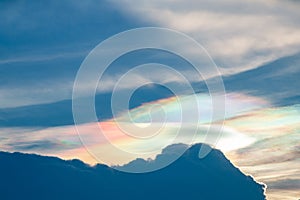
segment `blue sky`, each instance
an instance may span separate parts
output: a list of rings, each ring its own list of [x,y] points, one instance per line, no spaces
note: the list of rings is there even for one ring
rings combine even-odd
[[[287,55],[292,55],[298,52],[300,43],[298,16],[297,8],[300,6],[295,2],[275,1],[254,1],[241,3],[233,0],[220,4],[198,1],[193,2],[188,5],[181,2],[166,1],[162,3],[158,1],[145,2],[141,1],[135,3],[131,1],[113,2],[98,1],[94,2],[90,1],[84,2],[78,1],[62,2],[32,3],[28,4],[24,1],[1,1],[1,13],[0,29],[1,42],[0,50],[1,54],[1,108],[57,101],[70,98],[76,72],[85,56],[101,41],[121,31],[136,27],[149,26],[160,26],[179,30],[193,37],[206,48],[224,74],[233,74],[243,70],[257,67],[263,64]]]
[[[1,41],[0,52],[1,50],[1,96],[7,96],[1,99],[2,104],[1,107],[13,107],[25,104],[34,104],[44,102],[52,102],[64,99],[71,98],[71,91],[76,72],[85,56],[100,42],[108,37],[121,31],[140,26],[142,24],[137,20],[133,20],[121,13],[115,8],[105,1],[100,1],[96,2],[97,6],[90,2],[84,3],[80,1],[60,2],[50,2],[44,3],[38,2],[29,4],[24,1],[1,1],[0,23],[1,27],[0,35]]]
[[[72,101],[72,90],[77,71],[84,59],[97,44],[113,35],[132,28],[155,26],[174,29],[189,35],[203,45],[218,66],[227,92],[232,115],[226,117],[223,144],[235,138],[244,145],[228,150],[228,145],[217,146],[237,165],[243,170],[270,184],[270,199],[282,199],[281,193],[288,194],[290,199],[294,198],[299,186],[293,186],[300,182],[299,161],[299,128],[300,70],[300,5],[297,1],[261,0],[246,1],[226,0],[218,3],[206,0],[193,0],[188,3],[178,0],[154,1],[133,1],[129,0],[119,1],[82,1],[74,0],[41,2],[37,1],[11,0],[13,1],[0,1],[0,137],[0,150],[30,152],[61,157],[67,159],[75,157],[94,164],[89,155],[83,149],[74,130],[71,105]],[[116,144],[127,145],[118,134],[112,121],[122,119],[123,113],[112,119],[109,101],[113,85],[121,77],[124,72],[140,64],[154,62],[171,66],[189,78],[195,90],[202,93],[197,97],[204,103],[208,99],[201,94],[207,92],[204,80],[195,75],[195,71],[190,69],[190,63],[172,53],[147,49],[126,54],[114,62],[105,75],[102,90],[97,91],[96,104],[106,106],[102,123],[116,139]],[[179,113],[174,104],[170,91],[158,85],[151,85],[143,88],[136,95],[130,113],[139,117],[143,116],[145,110],[157,104],[165,106],[174,115]],[[172,84],[179,89],[184,88],[181,81],[159,70],[149,70],[147,80]],[[139,84],[137,80],[145,78],[144,72],[132,74],[129,81],[123,84],[121,90],[125,92]],[[81,128],[92,131],[87,134],[90,138],[94,138],[93,131],[89,124],[84,124]],[[183,44],[177,44],[174,40],[174,45],[191,53],[194,51]],[[258,160],[254,159],[261,148],[267,153]],[[190,132],[190,124],[184,124],[184,133]],[[271,173],[264,174],[264,168],[277,173],[278,177]],[[288,161],[283,159],[282,151],[290,156]],[[175,132],[172,128],[166,126],[168,135]],[[132,144],[128,144],[138,149],[142,146]],[[200,130],[207,130],[204,122]],[[249,159],[253,161],[251,166],[247,166]],[[256,118],[261,119],[264,123],[256,122]],[[219,126],[219,121],[213,121],[214,125]],[[211,74],[209,81],[217,75]],[[284,166],[289,166],[288,170],[284,170]],[[182,95],[187,95],[182,89]],[[91,87],[87,83],[84,87]],[[279,142],[276,137],[282,138]]]

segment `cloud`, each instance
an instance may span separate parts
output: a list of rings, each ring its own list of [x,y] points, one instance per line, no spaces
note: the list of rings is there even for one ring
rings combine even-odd
[[[230,109],[223,130],[222,135],[216,147],[222,150],[231,161],[245,173],[253,175],[257,181],[261,181],[267,184],[275,181],[287,179],[295,179],[300,176],[298,168],[299,164],[298,160],[299,156],[299,141],[298,130],[300,130],[299,123],[299,105],[282,107],[266,108],[265,107],[271,106],[266,100],[259,98],[237,93],[232,93],[227,96]],[[173,118],[167,118],[169,123],[161,130],[163,134],[150,140],[136,142],[136,140],[125,135],[113,121],[104,121],[97,124],[83,124],[78,127],[83,133],[82,137],[86,138],[89,150],[99,153],[100,157],[96,158],[90,155],[86,150],[79,139],[74,126],[64,126],[45,129],[25,129],[7,128],[1,129],[1,141],[0,145],[2,150],[10,151],[16,151],[14,144],[21,142],[34,145],[40,141],[50,141],[60,145],[53,149],[40,149],[36,148],[23,150],[24,152],[37,153],[45,155],[51,155],[66,159],[79,158],[91,164],[102,161],[111,164],[122,164],[136,159],[137,155],[133,153],[131,156],[118,157],[107,142],[107,138],[113,144],[124,150],[131,152],[140,152],[147,153],[139,156],[144,159],[150,158],[154,159],[167,144],[172,144],[172,140],[176,135],[179,127],[181,127],[181,136],[175,142],[191,141],[187,139],[193,133],[195,121],[195,117],[187,118],[185,123],[181,124],[177,123],[176,116],[180,115],[179,108],[174,104],[175,98],[168,98],[143,105],[130,111],[133,119],[140,123],[141,127],[147,125],[147,113],[152,106],[153,122],[155,122],[155,113],[159,114],[159,107],[153,107],[153,105],[161,104],[166,111],[165,115]],[[208,127],[205,123],[198,126],[198,137],[194,138],[194,142],[203,142]],[[152,129],[139,133],[145,136],[154,134],[151,131],[161,127],[161,123],[152,123]],[[271,184],[266,193],[271,197],[278,195],[278,191],[274,193]],[[204,94],[199,94],[199,102],[206,102],[208,97]],[[201,112],[206,117],[209,113],[207,107],[201,107]],[[99,136],[99,125],[100,125],[106,137]],[[210,134],[217,137],[219,133],[212,130]],[[220,126],[219,122],[215,121],[212,126]],[[121,116],[115,120],[127,119]],[[185,102],[192,107],[189,102],[187,97]],[[295,192],[292,188],[290,190],[286,189],[286,191]],[[141,165],[145,162],[140,159]]]
[[[135,159],[138,154],[143,158],[153,157],[161,151],[167,144],[178,143],[187,143],[204,142],[206,134],[210,130],[209,135],[216,139],[216,141],[206,141],[210,144],[214,146],[218,140],[220,125],[216,124],[215,127],[210,127],[212,109],[209,95],[203,94],[197,94],[197,100],[200,105],[205,105],[205,107],[200,106],[199,110],[201,116],[200,125],[195,115],[191,116],[195,111],[194,99],[190,96],[182,96],[182,107],[180,105],[174,97],[154,101],[150,103],[143,104],[134,109],[130,110],[131,120],[123,113],[119,113],[118,117],[97,123],[91,123],[81,124],[77,126],[77,130],[73,125],[34,129],[21,127],[3,128],[0,131],[3,138],[0,142],[2,150],[11,151],[19,151],[58,156],[62,158],[70,158],[72,154],[88,163],[96,163],[95,159],[88,155],[84,146],[99,154],[96,153],[100,162],[111,164],[119,164],[128,162]],[[245,113],[267,106],[268,102],[262,99],[245,95],[243,94],[233,93],[227,95],[228,111],[226,117],[239,116]],[[237,131],[225,126],[222,130],[222,135],[216,147],[226,151],[243,147],[248,145],[254,141],[252,137],[248,137]],[[50,110],[61,110],[65,105],[61,106],[55,107],[42,111],[43,116],[47,113],[48,118],[44,118],[41,122],[50,124],[48,117],[54,114]],[[111,148],[111,144],[134,153],[125,155],[122,158],[118,157],[118,152]],[[35,121],[39,119],[31,119],[22,110],[21,114],[25,118],[13,119],[11,121],[18,124],[27,119]],[[144,140],[139,140],[126,134],[127,131],[140,137],[154,136]],[[186,109],[182,112],[190,114],[182,122],[180,118],[182,109]],[[160,121],[161,117],[161,109],[164,109],[164,113],[166,117],[164,122]],[[152,123],[148,128],[149,120],[149,109],[151,110],[152,119]],[[60,112],[58,116],[58,121],[64,120],[64,115]],[[79,139],[77,131],[81,132],[81,140]],[[132,119],[138,125],[133,127]],[[31,108],[30,111],[35,113],[35,109]],[[45,143],[45,148],[41,148],[44,141]],[[42,110],[39,106],[36,110]],[[102,129],[100,133],[99,125]]]
[[[274,105],[282,106],[291,105],[299,103],[299,91],[298,87],[300,83],[298,78],[300,75],[300,71],[299,67],[300,61],[300,53],[294,55],[281,58],[266,64],[254,69],[230,76],[224,77],[224,81],[225,87],[227,91],[243,91],[255,96],[261,96],[268,99]]]
[[[76,130],[75,132],[74,128],[72,133],[72,127],[66,128],[67,127],[61,128],[44,129],[40,128],[26,128],[4,128],[0,129],[1,136],[1,140],[0,145],[2,150],[10,151],[33,152],[38,152],[45,155],[50,154],[55,155],[53,154],[58,153],[69,151],[67,150],[81,148],[81,143],[79,139],[76,134]]]
[[[256,67],[266,62],[281,57],[295,53],[300,51],[300,25],[297,20],[299,17],[298,6],[291,2],[279,1],[262,1],[258,0],[252,1],[246,1],[228,0],[217,3],[205,0],[187,2],[178,0],[174,1],[141,1],[137,2],[129,0],[121,2],[115,1],[119,9],[133,16],[143,16],[147,20],[162,26],[185,32],[193,37],[205,47],[222,69],[224,74],[235,73]]]
[[[1,108],[38,104],[59,101],[65,99],[71,99],[73,83],[76,73],[85,56],[100,42],[110,36],[121,31],[138,26],[138,23],[115,11],[114,7],[107,1],[84,2],[78,1],[74,1],[48,2],[44,4],[38,3],[25,3],[20,0],[13,1],[1,1],[0,4],[0,25],[1,28],[0,33],[1,42],[0,51],[0,94]]]
[[[299,70],[297,66],[300,63],[299,54],[293,56],[282,58],[255,69],[223,78],[226,90],[229,92],[228,98],[234,93],[239,94],[243,93],[248,95],[239,97],[244,103],[246,97],[249,104],[255,99],[251,96],[260,96],[260,100],[269,101],[268,104],[279,105],[288,105],[299,102],[299,92],[298,88],[299,82]],[[0,109],[0,115],[1,125],[12,126],[47,126],[73,124],[71,105],[71,100],[35,106],[20,107],[13,109]],[[71,96],[73,84],[71,81],[65,81],[61,83],[57,80],[49,82],[45,86],[45,83],[34,83],[34,88],[22,86],[21,88],[13,89],[9,87],[5,89],[0,89],[2,102],[1,106],[24,104],[29,104],[33,102],[54,101],[59,97],[67,98]],[[182,78],[169,72],[165,74],[171,77],[166,79],[164,73],[159,73],[159,71],[152,70],[151,72],[147,71],[148,76],[144,76],[141,71],[129,74],[127,81],[123,82],[118,89],[118,92],[128,94],[128,88],[135,87],[141,83],[160,82],[168,86],[176,87],[183,94],[190,94],[185,90],[187,86],[181,86],[185,83]],[[100,94],[96,95],[96,105],[97,113],[105,114],[100,119],[107,119],[112,117],[111,111],[109,111],[110,105],[110,94],[103,91],[111,89],[116,81],[120,78],[122,74],[118,73],[113,76],[112,73],[104,76],[101,88],[98,88]],[[147,85],[138,96],[133,95],[134,106],[130,106],[130,108],[136,107],[144,103],[162,98],[168,97],[172,94],[168,91],[152,84]],[[197,81],[197,75],[183,67],[182,75],[184,75],[193,81]],[[207,92],[204,82],[194,82],[193,86],[196,91]],[[93,86],[88,83],[81,85],[81,89],[85,90]],[[118,63],[114,66],[118,69],[129,70]],[[236,102],[236,106],[243,107],[241,103]],[[263,107],[268,105],[257,102]],[[45,74],[38,73],[39,78]],[[135,61],[134,56],[128,58]],[[8,71],[2,73],[12,73]],[[151,78],[151,74],[156,75]],[[43,114],[48,112],[48,116]],[[138,83],[136,80],[142,80]],[[11,71],[16,70],[12,68]],[[20,84],[20,81],[16,81]],[[161,58],[156,59],[161,60]]]
[[[280,180],[272,182],[271,182],[267,185],[274,189],[286,189],[291,190],[289,189],[299,190],[300,188],[300,179],[287,179],[283,180]]]
[[[267,197],[271,199],[282,198],[286,198],[293,199],[300,195],[299,190],[292,185],[300,180],[299,141],[300,141],[299,132],[300,128],[299,123],[299,105],[295,105],[291,106],[263,109],[230,119],[225,121],[225,126],[229,126],[246,135],[254,138],[255,142],[251,143],[249,146],[231,151],[225,152],[226,156],[245,173],[253,175],[258,181],[261,181],[267,184]]]
[[[91,2],[85,3],[78,1],[54,3],[49,1],[47,5],[35,4],[25,4],[21,1],[2,2],[0,18],[7,20],[2,20],[0,26],[3,27],[0,32],[3,43],[3,52],[0,57],[1,74],[0,85],[1,108],[53,102],[71,98],[72,88],[76,72],[87,53],[101,41],[116,33],[130,28],[148,25],[160,25],[183,31],[194,37],[207,48],[213,57],[222,68],[221,70],[224,74],[233,73],[256,67],[265,62],[299,51],[300,38],[299,33],[298,12],[294,3],[279,1],[242,1],[229,0],[216,4],[206,0],[201,1],[192,1],[188,5],[183,1],[154,1],[148,2],[140,1],[131,6],[131,1],[116,2],[112,4],[105,1],[99,1],[99,6],[93,6]],[[137,63],[138,58],[146,57],[155,58],[154,60],[179,68],[188,65],[169,55],[157,56],[157,54],[137,54],[124,61],[118,63],[119,67],[104,79],[103,85],[98,92],[105,92],[111,90],[115,82],[120,76],[120,69],[124,70],[130,68],[132,63]],[[122,85],[121,89],[127,89],[137,86],[134,80],[147,81],[161,81],[165,83],[174,82],[181,86],[182,82],[176,76],[168,74],[167,80],[162,72],[153,70],[152,78],[146,78],[141,74],[132,74],[129,81]],[[190,70],[182,69],[181,73],[186,75],[189,80],[197,82],[203,80]],[[195,54],[194,50],[170,40],[178,48],[183,49],[191,55]],[[32,12],[41,9],[47,6],[47,12]],[[90,88],[90,84],[83,84],[81,88]],[[131,17],[142,15],[142,17]],[[294,68],[288,70],[293,72]],[[149,58],[143,61],[150,61]],[[68,17],[64,14],[68,12]]]
[[[39,140],[41,141],[27,142],[19,142],[7,144],[7,145],[11,146],[17,151],[26,151],[30,150],[32,151],[36,150],[37,151],[47,149],[47,150],[54,149],[56,150],[59,149],[60,146],[56,143],[52,141],[46,140]]]
[[[126,74],[120,74],[110,75],[104,76],[100,83],[101,85],[98,86],[98,92],[109,92],[115,90],[128,90],[133,88],[140,87],[144,86],[148,84],[160,84],[172,88],[171,85],[172,84],[180,88],[180,94],[184,94],[185,90],[187,90],[187,86],[183,86],[183,84],[191,84],[198,82],[202,80],[200,74],[195,73],[195,71],[191,70],[186,70],[174,71],[170,69],[164,68],[160,65],[154,64],[149,64],[147,68],[137,69]],[[117,82],[122,78],[123,78],[121,82]]]

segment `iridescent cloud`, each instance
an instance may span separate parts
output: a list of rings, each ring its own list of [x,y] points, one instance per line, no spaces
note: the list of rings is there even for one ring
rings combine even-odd
[[[300,127],[300,105],[264,109],[245,114],[245,115],[230,119],[225,122],[225,126],[233,127],[238,131],[255,139],[255,142],[250,145],[249,146],[225,153],[227,157],[243,171],[254,176],[259,181],[265,182],[268,186],[267,194],[270,199],[295,199],[295,197],[300,196]],[[287,185],[287,183],[294,183],[291,185]]]
[[[210,127],[210,123],[212,109],[210,96],[205,94],[198,94],[195,99],[199,105],[200,121],[197,116],[189,115],[181,121],[181,112],[194,113],[195,105],[191,103],[194,97],[188,96],[182,97],[179,105],[178,100],[174,97],[145,104],[137,108],[130,111],[130,119],[124,114],[112,120],[97,123],[93,123],[77,126],[77,131],[74,126],[66,126],[44,129],[0,129],[1,133],[1,149],[9,151],[18,151],[35,153],[58,156],[66,159],[75,158],[79,158],[91,164],[102,161],[94,158],[86,151],[88,150],[94,152],[107,152],[102,155],[104,160],[110,164],[122,164],[138,157],[153,157],[161,151],[165,147],[173,143],[187,143],[204,142],[206,134]],[[237,93],[232,93],[227,95],[227,104],[228,110],[225,117],[228,118],[240,115],[246,112],[268,106],[268,102],[260,98],[253,97]],[[229,127],[225,127],[222,132],[222,137],[216,147],[226,151],[242,147],[254,142],[253,138],[240,133]],[[129,153],[125,156],[119,157],[113,154],[114,151],[109,151],[111,144]],[[218,123],[214,128],[210,128],[210,134],[218,138]],[[79,129],[81,138],[85,138],[85,148],[77,134]],[[231,141],[235,138],[236,143],[228,145],[227,141]],[[146,137],[146,140],[142,140],[136,137]],[[133,138],[128,132],[136,134]],[[161,116],[165,117],[163,123],[161,121]],[[129,120],[133,120],[136,123],[132,124]],[[210,144],[215,146],[215,142]],[[139,154],[136,152],[143,152]],[[42,144],[48,144],[43,146]]]
[[[96,123],[84,124],[77,127],[80,131],[80,136],[86,139],[88,146],[83,146],[74,126],[66,126],[44,129],[0,129],[1,141],[1,150],[26,152],[57,156],[66,159],[78,158],[88,163],[93,164],[103,161],[108,164],[123,164],[138,157],[147,158],[153,158],[161,149],[170,144],[179,142],[190,143],[205,142],[206,133],[212,125],[209,134],[218,137],[218,127],[222,125],[218,121],[214,121],[210,124],[211,105],[209,95],[200,94],[196,97],[199,104],[209,106],[199,106],[200,120],[192,116],[185,118],[181,124],[180,117],[183,108],[190,110],[195,109],[194,105],[189,103],[191,97],[186,96],[181,99],[184,106],[180,106],[174,97],[147,103],[130,111],[130,119],[125,113],[112,120]],[[210,144],[222,150],[231,161],[245,173],[254,176],[256,180],[266,183],[268,187],[267,194],[269,198],[276,199],[291,199],[291,197],[299,196],[300,187],[296,185],[291,186],[286,183],[299,183],[300,177],[300,139],[299,135],[300,129],[300,105],[273,108],[266,100],[238,93],[227,94],[227,101],[226,105],[228,109],[221,137],[218,143]],[[117,149],[121,149],[128,153],[121,157],[112,149],[112,145]],[[102,156],[96,158],[91,155],[98,153]],[[148,131],[135,132],[143,129]],[[193,130],[198,130],[194,136]],[[133,120],[133,124],[127,120]]]

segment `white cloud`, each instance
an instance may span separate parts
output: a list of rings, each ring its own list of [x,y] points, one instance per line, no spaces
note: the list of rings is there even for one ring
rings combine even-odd
[[[0,88],[0,108],[6,108],[24,106],[37,104],[41,104],[54,102],[66,99],[70,99],[72,95],[72,83],[68,82],[62,82],[64,83],[59,83],[35,85],[34,87],[30,86],[24,86],[20,85],[15,87]]]
[[[133,88],[140,87],[146,84],[153,83],[161,84],[166,86],[171,83],[178,84],[190,84],[196,82],[202,81],[200,74],[195,73],[195,71],[191,70],[178,70],[169,68],[165,68],[160,65],[154,64],[149,64],[145,67],[139,68],[135,68],[127,73],[123,74],[119,74],[104,76],[98,86],[98,92],[104,92],[111,91],[114,89],[120,90],[124,90]]]
[[[147,1],[143,0],[139,1],[123,0],[125,1],[114,1],[116,5],[129,14],[139,17],[140,20],[147,20],[152,22],[157,25],[167,27],[182,31],[193,37],[205,47],[220,67],[222,74],[234,73],[259,66],[263,63],[274,59],[300,51],[300,41],[299,4],[291,1],[283,1],[269,0],[265,1],[257,0],[248,1],[226,0],[219,2],[204,0],[193,0],[188,2],[176,0],[157,1],[159,0]],[[0,90],[0,96],[1,108],[57,101],[71,97],[73,83],[68,83],[64,82],[40,87],[36,85],[29,87],[7,87]],[[160,82],[165,83],[176,82],[181,84],[182,80],[173,75],[163,73],[153,70],[151,72],[152,78],[146,78],[145,73],[137,74],[131,74],[128,78],[126,84],[121,84],[120,89],[128,89],[136,86],[142,82]],[[42,61],[61,58],[62,57],[76,57],[86,53],[85,51],[81,52],[73,52],[62,54],[60,52],[44,56],[7,58],[0,61],[0,65],[13,62],[29,62]],[[111,90],[121,76],[117,74],[104,78],[103,87],[98,88],[98,92],[106,92]],[[180,72],[186,74],[190,81],[199,81],[199,77],[191,71]],[[182,43],[172,41],[177,48],[185,48]],[[93,87],[87,83],[80,87],[85,88]],[[193,55],[193,49],[185,49]]]
[[[177,0],[160,1],[156,0],[152,1],[134,1],[128,0],[120,2],[115,0],[115,4],[120,6],[120,9],[124,10],[134,16],[140,16],[158,25],[185,32],[192,36],[206,48],[212,56],[222,68],[223,73],[234,73],[255,67],[265,62],[300,51],[300,23],[296,20],[300,18],[299,5],[292,2],[278,1],[259,1],[261,0],[247,1],[229,0],[214,2],[206,0],[183,1]]]

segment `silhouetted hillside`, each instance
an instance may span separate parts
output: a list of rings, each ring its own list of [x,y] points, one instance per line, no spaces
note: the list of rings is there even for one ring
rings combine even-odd
[[[128,199],[133,200],[137,199],[141,200],[156,199],[185,199],[218,200],[222,199],[235,200],[261,200],[265,199],[263,192],[263,185],[258,184],[250,177],[243,174],[229,162],[219,150],[213,150],[205,159],[198,159],[198,152],[201,144],[193,146],[179,159],[164,169],[149,173],[139,174],[132,174],[121,172],[104,165],[99,165],[91,167],[78,160],[65,161],[54,157],[48,157],[18,153],[10,153],[0,152],[0,176],[1,200],[27,199],[34,200],[36,199],[41,200],[53,199],[57,200],[76,199]],[[174,153],[177,145],[172,145],[172,147],[167,147],[162,154],[158,156],[156,160],[150,162],[159,162],[159,160]],[[132,165],[138,161],[133,161],[128,165]]]

